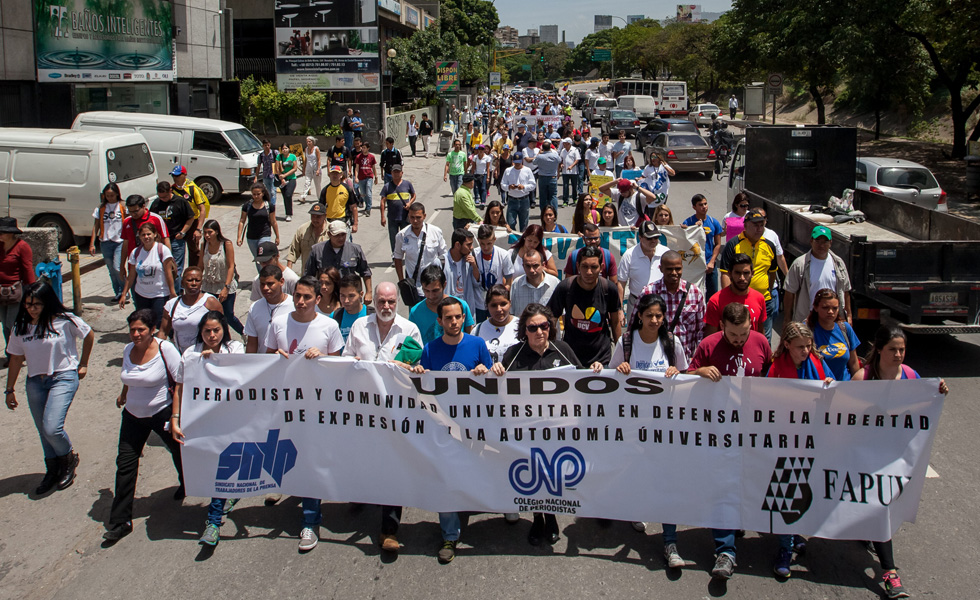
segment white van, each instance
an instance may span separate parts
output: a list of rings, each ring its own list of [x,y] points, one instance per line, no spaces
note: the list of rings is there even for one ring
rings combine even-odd
[[[54,227],[59,229],[59,249],[64,250],[73,245],[75,236],[86,237],[92,234],[93,212],[99,205],[102,188],[111,181],[118,185],[123,199],[132,194],[139,194],[151,200],[156,194],[157,174],[147,141],[139,133],[85,132],[57,129],[0,128],[0,211],[18,219],[19,224],[34,227]]]
[[[240,124],[225,121],[181,116],[107,111],[96,111],[78,114],[71,129],[97,131],[126,131],[142,133],[148,143],[159,171],[167,175],[177,164],[186,167],[189,178],[199,186],[211,202],[218,200],[221,193],[240,193],[248,190],[253,180],[258,157],[263,145],[250,131]]]
[[[618,98],[619,108],[626,110],[632,110],[640,120],[647,121],[657,117],[657,103],[656,99],[649,95],[623,95]]]

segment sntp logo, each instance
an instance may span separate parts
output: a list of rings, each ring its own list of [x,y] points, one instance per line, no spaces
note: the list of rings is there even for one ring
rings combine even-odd
[[[813,495],[808,480],[814,460],[812,457],[779,457],[774,468],[762,508],[763,511],[780,514],[785,524],[790,525],[800,520],[812,504]]]
[[[263,470],[268,473],[277,484],[281,486],[283,476],[295,466],[298,451],[292,441],[279,439],[280,429],[269,430],[266,442],[236,442],[231,444],[220,454],[216,476],[218,481],[228,481],[238,472],[238,481],[256,480],[260,478]]]
[[[544,485],[551,495],[562,496],[563,488],[569,489],[581,482],[586,472],[586,463],[581,453],[574,448],[565,446],[556,451],[550,459],[541,448],[532,448],[530,458],[513,461],[509,471],[510,484],[518,493],[525,495],[534,495]]]

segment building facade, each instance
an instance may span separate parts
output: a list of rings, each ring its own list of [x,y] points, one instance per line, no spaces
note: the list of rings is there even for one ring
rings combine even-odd
[[[494,38],[500,43],[502,47],[507,47],[514,48],[518,47],[519,41],[519,33],[516,28],[508,26],[502,26],[495,31]]]
[[[557,45],[559,41],[558,30],[558,25],[541,25],[539,29],[540,34],[540,39],[542,43],[549,43]]]

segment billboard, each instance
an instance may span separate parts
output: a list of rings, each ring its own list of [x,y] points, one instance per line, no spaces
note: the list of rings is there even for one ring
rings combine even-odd
[[[378,0],[378,5],[388,11],[392,13],[401,16],[401,4],[399,0]]]
[[[323,90],[379,90],[381,68],[376,3],[356,0],[342,0],[303,2],[277,0],[275,6],[275,31],[277,84],[280,89],[295,89],[301,87]]]
[[[441,61],[436,63],[436,71],[437,75],[436,88],[437,93],[442,94],[457,94],[459,91],[458,66],[458,62],[454,61]]]
[[[420,23],[420,14],[418,10],[410,6],[406,6],[406,10],[405,19],[406,24],[418,27]]]
[[[173,32],[172,4],[155,0],[134,0],[124,3],[108,3],[97,0],[34,0],[36,31],[34,35],[37,78],[38,82],[134,80],[172,81],[174,77]]]
[[[702,19],[702,5],[677,5],[677,16],[676,18],[678,22],[700,22]]]
[[[501,72],[489,72],[489,86],[491,90],[501,90]]]
[[[612,27],[612,15],[594,15],[594,32],[597,32],[613,28]]]

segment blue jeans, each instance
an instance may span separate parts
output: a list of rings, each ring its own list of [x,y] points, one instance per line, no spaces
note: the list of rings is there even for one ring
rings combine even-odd
[[[353,145],[354,133],[353,131],[344,131],[343,133],[345,141],[345,146],[349,153],[353,149]]]
[[[154,326],[158,328],[161,322],[165,303],[169,300],[169,295],[150,298],[144,297],[134,291],[132,292],[135,310],[145,309],[150,309],[153,314]]]
[[[9,343],[9,337],[19,312],[19,303],[12,304],[0,304],[0,321],[2,321],[2,329],[5,341]]]
[[[664,546],[665,545],[677,542],[677,524],[671,524],[663,523],[662,526],[663,534],[662,534]]]
[[[579,187],[579,174],[563,174],[562,177],[563,182],[562,189],[562,200],[564,204],[569,204],[569,195],[572,194],[571,203],[575,204],[577,201],[576,191]]]
[[[478,206],[482,206],[486,204],[487,198],[487,175],[476,174],[474,182],[475,184],[475,201]]]
[[[728,553],[734,562],[736,554],[735,547],[735,538],[736,530],[731,530],[713,529],[712,533],[715,544],[715,554]]]
[[[622,173],[624,169],[624,165],[616,165],[614,169],[616,178],[620,178]]]
[[[718,278],[719,276],[717,266],[710,273],[706,273],[705,281],[706,295],[705,297],[708,301],[713,295],[719,291],[719,285]]]
[[[221,303],[224,314],[229,325],[232,329],[241,335],[243,335],[244,328],[243,325],[234,312],[235,304],[237,293],[230,293],[222,303]]]
[[[26,390],[29,408],[40,437],[44,458],[53,458],[68,455],[72,449],[72,444],[64,428],[66,416],[79,385],[78,373],[74,370],[66,370],[49,375],[37,375],[26,379]]]
[[[459,513],[455,512],[450,512],[446,513],[440,512],[439,517],[440,525],[444,541],[456,541],[460,538],[461,524]]]
[[[392,176],[390,173],[386,173],[384,174],[383,175],[383,182],[386,183],[392,181]]]
[[[174,283],[175,290],[179,296],[181,292],[180,283],[181,275],[184,269],[184,264],[186,252],[186,240],[177,240],[171,237],[171,249],[174,262],[177,269],[177,277]]]
[[[255,256],[256,258],[258,245],[263,242],[272,241],[271,236],[266,236],[261,238],[256,239],[246,238],[246,242],[253,257],[254,260]]]
[[[540,191],[539,196],[539,203],[542,211],[549,203],[555,210],[557,215],[558,203],[557,197],[558,193],[558,181],[557,176],[539,176],[538,181],[539,181],[538,190]]]
[[[227,500],[223,498],[212,498],[210,503],[206,520],[207,524],[214,525],[219,527],[222,525],[224,513],[224,508]]]
[[[394,250],[396,241],[397,233],[402,229],[410,224],[407,220],[396,221],[389,216],[387,220],[387,225],[389,241],[390,242],[392,253]]]
[[[101,241],[101,250],[103,258],[110,276],[113,291],[115,296],[119,296],[122,292],[124,283],[120,277],[121,253],[122,242],[116,242],[109,240]]]
[[[264,176],[261,181],[266,188],[269,192],[270,196],[270,204],[272,207],[276,207],[277,197],[277,192],[275,182],[275,177],[271,175],[269,176]]]
[[[578,197],[583,191],[584,183],[586,180],[586,172],[585,163],[584,159],[578,164],[578,178],[576,182],[576,202]]]
[[[462,183],[462,174],[458,175],[454,175],[450,174],[448,177],[451,188],[454,195],[455,193]]]
[[[766,305],[767,317],[764,323],[764,334],[771,344],[775,309],[775,301],[771,299],[766,301]]]
[[[321,499],[307,498],[302,498],[303,524],[304,527],[314,527],[319,526],[322,521],[321,504]]]
[[[530,195],[519,198],[508,196],[506,218],[508,223],[514,231],[523,232],[528,223],[530,204]]]
[[[356,185],[357,186],[357,190],[363,201],[365,210],[368,214],[371,210],[372,204],[373,178],[366,178],[358,181]]]

